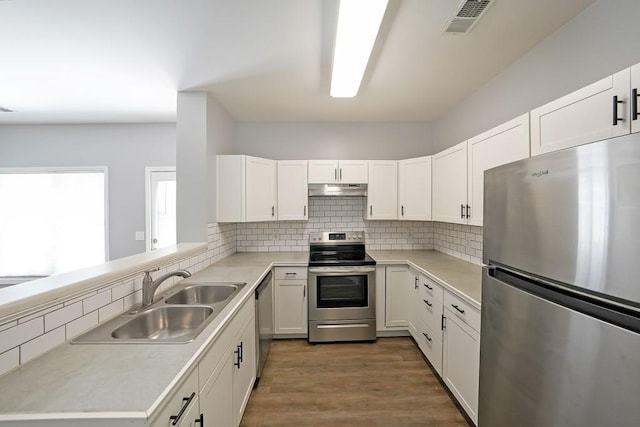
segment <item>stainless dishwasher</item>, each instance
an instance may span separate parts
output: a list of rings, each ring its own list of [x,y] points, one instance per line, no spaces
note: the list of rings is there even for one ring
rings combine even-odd
[[[261,282],[257,288],[255,293],[256,303],[256,356],[257,378],[260,378],[263,370],[270,347],[273,336],[274,327],[273,322],[273,273],[270,271]]]

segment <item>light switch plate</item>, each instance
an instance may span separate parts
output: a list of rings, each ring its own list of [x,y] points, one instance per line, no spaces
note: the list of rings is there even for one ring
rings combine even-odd
[[[135,234],[135,240],[137,241],[141,241],[145,240],[145,232],[143,231],[136,231]]]

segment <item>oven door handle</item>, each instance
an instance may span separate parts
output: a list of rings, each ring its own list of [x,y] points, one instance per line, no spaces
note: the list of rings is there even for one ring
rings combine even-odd
[[[370,273],[375,272],[375,267],[318,267],[316,268],[309,268],[309,273],[321,275],[336,275],[355,274]]]

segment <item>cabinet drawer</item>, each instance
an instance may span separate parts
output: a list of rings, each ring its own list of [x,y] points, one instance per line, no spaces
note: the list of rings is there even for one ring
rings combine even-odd
[[[306,267],[275,267],[275,280],[306,280],[307,276],[308,268]]]
[[[198,370],[196,369],[190,373],[182,383],[170,397],[162,402],[156,415],[151,416],[152,422],[149,424],[153,427],[168,427],[172,425],[173,421],[170,417],[181,415],[177,425],[184,421],[185,416],[193,407],[198,405]]]
[[[416,340],[421,351],[429,361],[438,374],[442,374],[442,332],[440,329],[434,330],[422,324],[419,323]]]
[[[221,332],[219,336],[210,347],[200,362],[198,368],[199,390],[203,389],[207,381],[212,375],[218,366],[223,364],[226,359],[227,352],[240,330],[255,311],[255,300],[251,298],[244,303],[244,304],[233,319],[231,319],[228,326]]]
[[[419,275],[419,280],[420,294],[422,299],[426,299],[430,301],[434,301],[439,302],[441,305],[443,301],[443,287],[423,275]]]
[[[420,300],[416,302],[418,305],[418,320],[423,324],[433,330],[440,330],[442,321],[442,301],[436,301],[433,297],[422,295],[420,295]]]
[[[456,316],[456,317],[464,322],[472,328],[479,332],[480,330],[480,311],[470,305],[460,298],[448,292],[444,292],[444,307]]]

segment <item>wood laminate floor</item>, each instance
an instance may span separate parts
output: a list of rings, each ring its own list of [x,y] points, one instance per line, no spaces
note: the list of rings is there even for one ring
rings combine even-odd
[[[381,338],[375,343],[310,344],[305,340],[281,340],[273,342],[262,377],[257,388],[253,390],[240,426],[464,426],[468,424],[422,356],[413,341],[407,337],[395,338]]]

